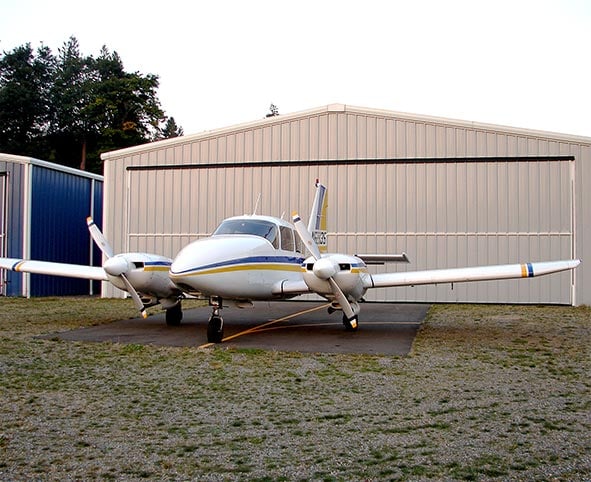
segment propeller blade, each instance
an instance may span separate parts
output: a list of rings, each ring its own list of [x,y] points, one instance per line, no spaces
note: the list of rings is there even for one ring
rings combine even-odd
[[[295,211],[292,215],[294,225],[299,236],[302,241],[313,257],[317,260],[321,258],[321,254],[318,247],[311,234],[301,219],[298,213]]]
[[[334,295],[342,309],[347,318],[351,319],[356,315],[352,308],[350,303],[336,282],[333,278],[329,278],[328,280],[331,286]]]
[[[147,318],[147,313],[144,305],[135,289],[124,274],[121,274],[120,277],[123,281],[126,287],[128,292],[132,298],[136,307],[140,312],[143,318]]]
[[[147,318],[147,313],[144,305],[139,295],[124,273],[128,270],[128,265],[125,259],[114,257],[113,249],[106,238],[90,216],[87,219],[88,228],[92,238],[107,259],[103,265],[105,272],[122,280],[136,307],[140,312],[143,318]]]
[[[107,258],[111,258],[114,254],[113,250],[111,246],[91,217],[89,216],[87,219],[87,223],[90,234],[94,241],[102,252]]]
[[[298,213],[294,212],[292,215],[294,225],[301,239],[315,260],[314,273],[316,276],[329,282],[333,294],[347,318],[355,323],[354,329],[356,328],[355,313],[350,303],[345,295],[334,279],[335,270],[327,258],[321,258],[321,254],[319,249],[310,232],[301,219]],[[326,259],[327,263],[316,266],[316,264]]]

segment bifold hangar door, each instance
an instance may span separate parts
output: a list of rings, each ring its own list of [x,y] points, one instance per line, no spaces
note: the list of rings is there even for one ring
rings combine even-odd
[[[329,251],[356,253],[407,253],[412,263],[370,267],[372,271],[400,271],[566,259],[572,258],[574,251],[574,207],[573,198],[574,160],[570,158],[529,158],[335,160],[270,162],[266,163],[131,167],[127,171],[127,250],[148,251],[173,257],[185,244],[199,237],[208,235],[224,217],[252,212],[259,192],[262,197],[257,213],[288,217],[294,207],[307,217],[312,199],[314,178],[319,178],[328,188]],[[383,289],[369,291],[365,299],[372,301],[521,303],[573,304],[572,274],[568,272],[543,278]]]

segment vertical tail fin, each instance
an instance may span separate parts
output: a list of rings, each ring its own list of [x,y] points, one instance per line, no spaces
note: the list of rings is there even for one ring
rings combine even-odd
[[[309,219],[308,231],[312,234],[314,240],[318,246],[321,253],[325,253],[327,250],[327,218],[326,216],[328,204],[327,192],[327,188],[316,179],[316,192],[312,208]]]

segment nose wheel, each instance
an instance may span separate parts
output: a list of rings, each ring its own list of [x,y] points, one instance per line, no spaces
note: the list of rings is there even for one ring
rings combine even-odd
[[[222,303],[222,299],[217,297],[210,298],[210,304],[212,307],[212,314],[209,320],[207,330],[207,339],[209,343],[221,343],[223,339],[223,319],[221,316]]]
[[[343,316],[342,320],[346,331],[357,331],[358,327],[358,316],[356,315],[351,318],[348,318],[344,313]]]

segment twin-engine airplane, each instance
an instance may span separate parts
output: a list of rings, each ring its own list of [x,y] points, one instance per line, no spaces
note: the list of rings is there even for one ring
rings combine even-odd
[[[367,265],[399,261],[408,262],[407,254],[381,255],[351,255],[326,252],[326,188],[317,181],[315,198],[307,228],[297,213],[293,213],[293,224],[279,218],[256,215],[245,215],[225,219],[210,237],[196,240],[182,249],[173,260],[159,255],[144,253],[125,253],[115,255],[110,245],[91,218],[87,220],[89,232],[105,257],[102,267],[85,266],[41,261],[0,258],[0,268],[15,271],[108,281],[118,288],[127,291],[143,316],[147,317],[146,308],[159,304],[166,310],[166,324],[174,326],[179,325],[182,319],[181,300],[187,295],[209,298],[212,309],[206,334],[209,342],[220,343],[223,338],[222,300],[231,300],[241,307],[252,305],[252,301],[286,299],[308,293],[315,293],[330,301],[329,313],[341,310],[343,323],[347,330],[358,329],[359,303],[368,289],[372,288],[534,277],[576,268],[581,260],[573,260],[377,274],[369,274]],[[305,248],[311,256],[304,258]]]

